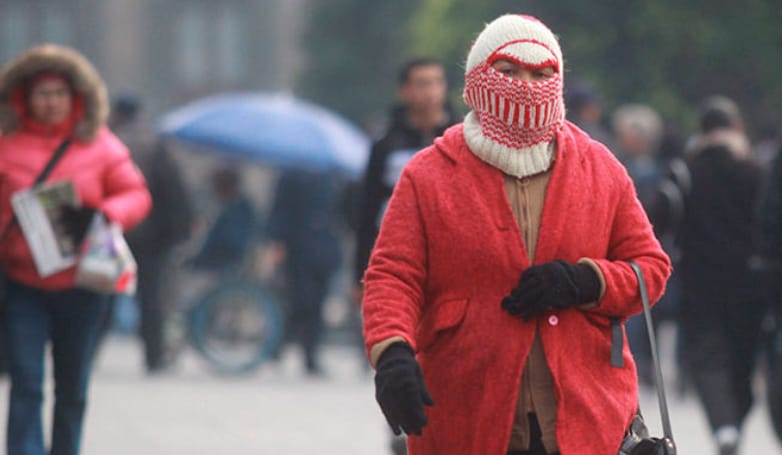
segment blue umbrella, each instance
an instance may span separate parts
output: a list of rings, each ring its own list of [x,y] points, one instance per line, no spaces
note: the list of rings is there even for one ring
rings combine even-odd
[[[163,116],[160,125],[162,135],[187,143],[204,147],[231,158],[246,159],[277,167],[323,171],[342,171],[355,176],[363,172],[369,151],[369,141],[365,134],[347,120],[335,113],[317,105],[290,96],[256,93],[234,93],[214,96],[195,101]]]

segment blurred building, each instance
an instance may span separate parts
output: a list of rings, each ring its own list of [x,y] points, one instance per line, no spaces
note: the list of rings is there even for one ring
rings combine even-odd
[[[131,91],[142,95],[150,113],[155,115],[191,99],[219,91],[234,90],[263,90],[286,91],[291,88],[299,62],[298,38],[303,16],[304,0],[1,0],[0,5],[0,62],[4,63],[29,46],[44,42],[54,42],[76,47],[93,61],[105,79],[112,93]]]

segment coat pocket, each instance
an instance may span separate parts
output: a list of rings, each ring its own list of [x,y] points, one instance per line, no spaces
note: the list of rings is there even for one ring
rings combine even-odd
[[[468,298],[450,298],[437,301],[423,314],[416,333],[417,344],[419,352],[423,352],[429,349],[443,332],[448,331],[460,325],[464,318],[466,313]]]

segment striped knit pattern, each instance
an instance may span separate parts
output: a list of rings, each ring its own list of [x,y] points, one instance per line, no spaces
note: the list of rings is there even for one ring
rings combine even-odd
[[[498,72],[485,63],[467,74],[464,94],[465,102],[475,111],[487,137],[510,148],[523,149],[544,142],[550,142],[564,121],[564,106],[562,96],[563,85],[561,76],[557,74],[547,80],[536,82],[525,82],[513,79]]]
[[[468,56],[465,79],[464,100],[473,110],[465,120],[464,137],[469,147],[479,158],[513,176],[524,177],[545,171],[551,165],[553,150],[550,144],[564,124],[565,110],[563,97],[562,58],[560,47],[553,33],[541,22],[529,16],[505,15],[488,24],[478,37]],[[491,65],[498,59],[506,59],[529,68],[555,67],[554,76],[538,81],[523,81],[514,79],[495,70]]]

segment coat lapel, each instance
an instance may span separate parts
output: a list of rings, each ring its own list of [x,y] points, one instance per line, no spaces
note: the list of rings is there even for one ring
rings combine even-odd
[[[523,237],[512,210],[505,190],[503,173],[498,169],[484,162],[471,152],[466,144],[462,141],[459,149],[460,153],[458,157],[452,155],[451,158],[456,162],[463,160],[468,160],[472,161],[467,167],[473,175],[472,179],[481,187],[480,193],[486,194],[485,204],[490,208],[491,220],[497,229],[503,233],[512,232],[513,243],[507,245],[506,251],[510,258],[509,263],[520,269],[529,267],[529,256],[523,241]]]

